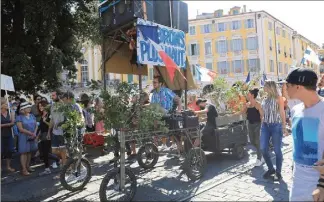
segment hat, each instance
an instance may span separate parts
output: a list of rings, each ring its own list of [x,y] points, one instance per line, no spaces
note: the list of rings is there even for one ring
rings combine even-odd
[[[286,84],[287,83],[304,86],[310,86],[312,87],[317,85],[318,78],[316,73],[311,69],[307,68],[298,68],[290,72],[285,80]]]
[[[198,105],[203,102],[207,102],[207,100],[206,99],[198,98],[196,102],[196,105]]]
[[[64,93],[62,98],[67,98],[70,99],[68,98],[74,99],[74,94],[72,92],[68,91],[65,93]]]
[[[25,108],[30,108],[33,106],[28,102],[24,102],[20,104],[20,110],[27,109]]]

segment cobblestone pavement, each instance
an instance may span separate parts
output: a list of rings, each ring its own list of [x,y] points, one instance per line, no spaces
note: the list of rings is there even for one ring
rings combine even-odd
[[[205,175],[199,181],[193,182],[189,181],[185,174],[183,174],[180,168],[181,163],[178,159],[172,158],[167,155],[161,155],[157,164],[153,170],[142,170],[135,161],[129,165],[137,176],[137,182],[138,186],[134,201],[169,201],[190,200],[191,197],[193,201],[204,200],[234,200],[238,199],[255,200],[287,200],[288,196],[287,187],[289,187],[290,174],[291,168],[290,164],[291,136],[284,138],[283,151],[286,155],[284,157],[284,167],[283,172],[284,180],[289,185],[281,184],[277,184],[270,181],[265,181],[260,178],[264,170],[262,167],[252,169],[256,157],[254,153],[251,153],[241,160],[236,160],[230,156],[225,154],[221,155],[206,154],[208,166]],[[2,181],[1,199],[5,201],[21,200],[64,201],[70,201],[74,200],[83,201],[99,201],[99,187],[102,179],[112,166],[107,163],[113,156],[103,156],[92,159],[92,176],[91,180],[84,190],[73,193],[62,189],[58,180],[52,180],[54,174],[47,176],[39,177],[35,176],[27,178],[17,177],[17,174],[11,177],[15,180]]]

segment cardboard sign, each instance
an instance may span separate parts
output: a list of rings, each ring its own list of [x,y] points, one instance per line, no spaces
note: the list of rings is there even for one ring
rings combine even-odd
[[[163,61],[161,57],[161,52],[169,56],[179,68],[186,68],[186,53],[185,34],[183,31],[175,29],[158,24],[138,18],[137,21],[137,62],[141,64],[153,65],[158,66],[166,66]]]
[[[1,89],[3,90],[12,91],[14,92],[15,90],[12,77],[5,75],[1,74]]]

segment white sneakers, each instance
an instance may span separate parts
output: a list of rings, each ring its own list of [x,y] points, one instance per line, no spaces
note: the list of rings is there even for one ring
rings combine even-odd
[[[49,168],[45,168],[45,170],[43,172],[39,173],[39,177],[40,176],[51,174],[51,170]]]
[[[264,159],[262,158],[261,160],[257,159],[255,163],[255,167],[259,167],[260,166],[264,163]]]
[[[58,168],[57,164],[55,163],[57,162],[53,162],[52,167],[54,169]]]

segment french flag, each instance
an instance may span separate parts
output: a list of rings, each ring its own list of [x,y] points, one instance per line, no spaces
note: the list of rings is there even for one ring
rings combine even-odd
[[[182,77],[186,80],[186,78],[181,72],[178,66],[177,65],[173,60],[162,48],[158,43],[159,43],[157,29],[157,27],[151,26],[141,25],[137,25],[139,31],[138,34],[140,34],[144,37],[143,38],[147,40],[151,43],[158,53],[166,67],[168,73],[170,77],[170,81],[172,81],[173,82],[176,70],[177,71],[178,71]],[[148,33],[149,36],[144,36],[143,33]]]
[[[246,79],[245,83],[248,84],[249,84],[251,79],[250,76],[250,72],[249,72]]]
[[[196,72],[197,80],[205,82],[209,82],[213,81],[216,77],[217,76],[216,72],[215,72],[212,70],[205,68],[201,67],[201,66],[196,64],[195,67]]]

